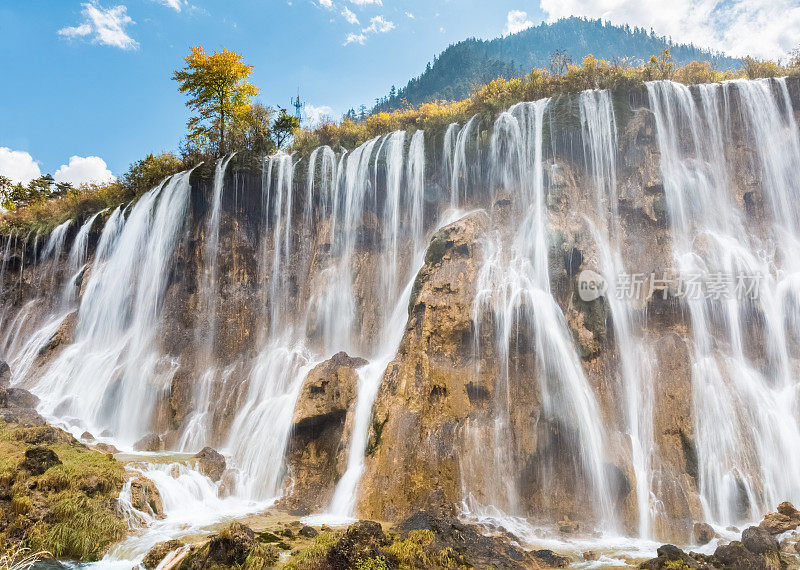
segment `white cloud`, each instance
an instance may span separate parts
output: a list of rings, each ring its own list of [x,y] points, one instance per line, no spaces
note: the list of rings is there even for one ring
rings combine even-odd
[[[352,43],[357,43],[363,46],[366,40],[366,35],[362,33],[358,34],[352,33],[348,33],[346,37],[345,41],[343,45],[348,45]]]
[[[138,43],[129,36],[125,29],[130,24],[136,23],[127,15],[125,5],[120,5],[106,9],[95,2],[82,4],[82,13],[84,20],[78,26],[61,28],[58,32],[60,35],[71,38],[92,36],[91,38],[94,43],[116,47],[123,49],[134,49],[138,48]]]
[[[409,12],[405,12],[405,15],[410,19],[415,19],[415,17],[413,13]]]
[[[304,118],[308,126],[316,127],[326,119],[331,117],[333,110],[330,106],[325,105],[315,106],[307,103],[304,108],[303,111]]]
[[[346,6],[341,13],[345,18],[347,22],[354,25],[358,25],[359,21],[356,15],[350,10]]]
[[[26,184],[35,178],[39,177],[41,172],[38,164],[27,151],[15,151],[5,147],[0,147],[0,175],[7,177],[13,182]]]
[[[385,19],[381,16],[375,16],[370,19],[370,26],[361,30],[366,34],[370,34],[385,33],[395,28],[395,24],[391,21]]]
[[[350,0],[350,2],[356,5],[361,6],[369,5],[374,4],[380,6],[382,5],[382,0]]]
[[[681,43],[693,43],[698,46],[723,51],[734,56],[752,55],[757,57],[782,58],[800,42],[800,4],[795,0],[674,0],[667,2],[659,0],[540,0],[540,8],[547,14],[549,22],[572,14],[607,20],[613,23],[652,28],[659,34],[668,36]]]
[[[518,10],[512,10],[508,12],[506,25],[503,31],[503,35],[508,35],[517,33],[533,26],[533,22],[529,20],[527,12]],[[543,5],[547,0],[541,0]]]
[[[101,183],[111,181],[114,177],[104,160],[99,157],[95,156],[82,157],[78,156],[73,156],[69,158],[69,163],[60,167],[54,174],[54,179],[56,183],[66,182],[76,186],[83,184],[94,183]]]
[[[387,20],[381,16],[376,16],[370,19],[370,25],[362,29],[360,34],[352,33],[347,34],[344,44],[345,46],[354,43],[361,45],[364,45],[367,38],[370,35],[388,32],[396,27],[392,21]]]
[[[164,6],[169,7],[173,9],[178,12],[180,12],[184,4],[188,4],[188,0],[159,0]]]
[[[319,0],[319,4],[323,7],[329,9],[331,9],[333,6],[332,0]]]

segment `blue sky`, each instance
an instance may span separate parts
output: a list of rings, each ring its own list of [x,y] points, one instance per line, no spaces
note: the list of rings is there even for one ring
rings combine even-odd
[[[61,173],[61,179],[121,175],[130,163],[150,152],[177,149],[189,111],[170,76],[193,45],[202,45],[208,50],[227,48],[239,52],[254,69],[253,81],[261,91],[259,99],[266,104],[287,106],[298,85],[311,110],[328,108],[333,116],[386,94],[393,83],[399,87],[423,70],[427,62],[449,44],[471,36],[490,38],[548,19],[576,14],[653,27],[660,33],[729,51],[742,47],[741,24],[749,26],[755,48],[779,53],[800,37],[800,0],[675,0],[667,6],[660,0],[265,0],[0,0],[0,53],[4,53],[0,101],[0,173],[22,178],[21,172]]]

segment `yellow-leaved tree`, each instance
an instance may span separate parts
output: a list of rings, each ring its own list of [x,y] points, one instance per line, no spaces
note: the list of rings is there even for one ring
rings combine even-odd
[[[189,140],[202,146],[216,146],[220,156],[226,152],[226,131],[251,110],[251,98],[258,94],[257,88],[248,81],[252,73],[252,66],[245,64],[241,55],[223,48],[221,52],[214,52],[207,56],[202,47],[191,47],[189,55],[184,58],[186,65],[183,69],[175,71],[172,78],[180,83],[179,90],[190,95],[190,100],[185,103],[197,113],[187,123]]]

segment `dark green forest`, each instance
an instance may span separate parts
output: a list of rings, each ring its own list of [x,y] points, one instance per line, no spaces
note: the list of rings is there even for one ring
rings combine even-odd
[[[389,111],[436,100],[459,100],[469,97],[474,88],[498,78],[508,79],[526,74],[535,67],[562,73],[564,69],[550,69],[556,53],[556,65],[563,66],[570,62],[579,63],[585,55],[591,54],[600,59],[637,65],[644,63],[653,54],[661,53],[663,48],[668,48],[676,65],[680,65],[695,61],[708,61],[717,69],[739,68],[742,64],[740,60],[691,45],[679,44],[645,29],[611,25],[600,20],[571,17],[529,28],[516,34],[489,40],[471,38],[451,45],[429,63],[421,75],[410,80],[406,86],[398,89],[394,85],[386,97],[376,101],[371,113]],[[355,118],[356,110],[349,112]]]

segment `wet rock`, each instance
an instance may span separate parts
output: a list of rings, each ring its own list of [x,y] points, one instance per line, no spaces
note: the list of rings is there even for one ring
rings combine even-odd
[[[734,570],[766,570],[767,566],[762,558],[749,550],[740,541],[734,541],[728,544],[720,546],[715,550],[714,557],[720,566]]]
[[[0,388],[4,388],[9,386],[10,382],[11,372],[9,365],[4,361],[0,360]]]
[[[255,533],[248,527],[240,523],[235,521],[218,534],[213,536],[209,542],[207,565],[211,568],[212,564],[226,565],[243,564],[247,557],[248,552],[255,541]]]
[[[800,514],[790,502],[784,502],[779,505],[776,513],[768,513],[759,525],[759,527],[764,529],[772,535],[777,535],[787,531],[796,529],[800,524]]]
[[[349,412],[353,407],[357,393],[358,376],[357,369],[366,364],[364,359],[351,357],[344,352],[339,352],[328,360],[319,364],[309,372],[302,386],[293,415],[293,428],[289,442],[287,457],[293,480],[292,494],[281,502],[282,506],[294,515],[306,515],[324,508],[329,502],[337,481],[346,467],[347,439],[345,435]]]
[[[750,526],[742,532],[741,539],[742,544],[750,551],[756,554],[764,554],[772,551],[777,552],[780,548],[777,541],[770,532],[763,528]]]
[[[415,530],[431,530],[435,538],[430,548],[438,553],[448,548],[456,554],[462,565],[478,568],[527,568],[548,565],[559,567],[569,564],[569,560],[548,551],[527,552],[516,546],[517,542],[512,535],[494,536],[487,536],[484,530],[476,526],[463,523],[455,518],[438,516],[421,510],[396,526],[396,530],[405,533]]]
[[[13,407],[35,409],[39,402],[39,398],[28,391],[20,388],[6,388],[7,396],[7,407]]]
[[[134,451],[154,452],[163,451],[164,449],[164,444],[162,439],[159,435],[151,433],[145,436],[134,444]]]
[[[459,459],[463,422],[473,415],[483,415],[491,402],[494,387],[492,379],[476,381],[474,309],[477,278],[482,261],[483,243],[487,219],[484,212],[474,212],[439,230],[430,242],[425,263],[415,278],[409,302],[409,319],[397,353],[384,372],[371,417],[365,465],[356,512],[382,520],[402,520],[421,510],[447,516],[453,515],[462,495]],[[526,414],[529,432],[531,414]]]
[[[148,513],[158,518],[163,518],[164,514],[162,500],[159,492],[155,484],[149,479],[143,476],[138,476],[130,482],[131,498],[131,503],[134,508],[142,512]]]
[[[711,525],[704,523],[699,522],[695,523],[693,531],[695,541],[700,545],[706,544],[714,538],[716,533]]]
[[[310,526],[306,525],[299,530],[298,534],[307,538],[314,538],[319,534],[317,530]]]
[[[555,568],[560,568],[570,566],[570,559],[555,553],[552,550],[544,549],[542,550],[536,550],[532,553],[536,559],[542,562],[546,567]]]
[[[103,453],[110,454],[116,454],[120,452],[116,447],[110,444],[99,442],[94,445],[93,448]]]
[[[646,570],[656,570],[676,568],[681,568],[680,564],[693,569],[706,568],[706,564],[701,564],[696,560],[676,546],[669,544],[661,546],[657,550],[657,557],[641,564],[640,568]]]
[[[20,469],[25,469],[33,475],[40,475],[44,473],[53,466],[61,464],[60,460],[54,451],[45,447],[34,447],[26,451],[24,460],[20,465]]]
[[[165,557],[174,551],[184,546],[184,544],[179,540],[174,539],[158,543],[154,545],[142,561],[142,564],[146,569],[151,570],[157,567]]]
[[[595,561],[598,559],[598,555],[594,551],[588,550],[589,551],[584,551],[582,554],[582,558],[587,561]]]
[[[205,447],[193,457],[198,458],[198,463],[199,471],[204,475],[208,477],[213,481],[219,482],[226,468],[226,461],[223,455],[219,453],[211,447]]]

